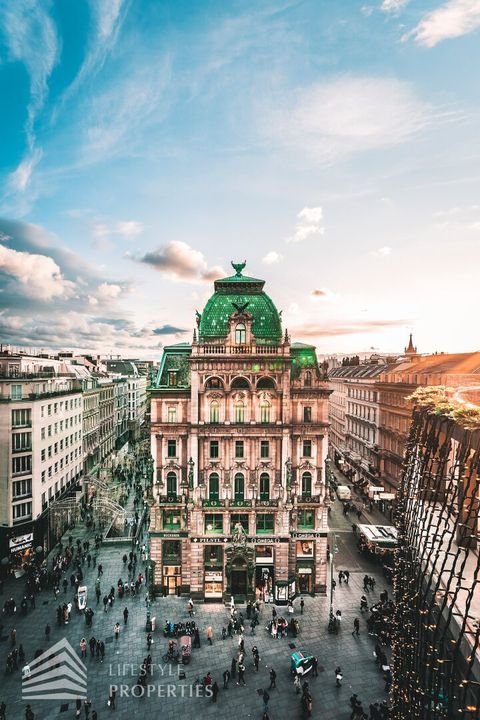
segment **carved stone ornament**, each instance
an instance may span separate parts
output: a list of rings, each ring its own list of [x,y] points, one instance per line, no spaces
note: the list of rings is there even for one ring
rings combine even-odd
[[[245,393],[243,392],[237,392],[232,395],[234,400],[243,400],[245,397]]]
[[[208,393],[207,398],[210,400],[215,400],[220,399],[224,396],[221,393],[217,392],[210,392],[212,393]]]

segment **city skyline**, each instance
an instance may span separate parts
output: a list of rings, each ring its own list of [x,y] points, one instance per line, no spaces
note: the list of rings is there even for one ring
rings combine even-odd
[[[2,142],[0,173],[0,339],[13,345],[159,358],[162,345],[191,340],[196,310],[202,311],[216,278],[233,274],[229,262],[247,260],[245,275],[266,279],[265,289],[283,315],[283,326],[294,340],[315,344],[319,353],[402,352],[411,331],[419,352],[462,352],[480,349],[479,333],[461,320],[460,311],[478,302],[474,271],[480,237],[479,175],[477,167],[479,106],[474,68],[479,55],[480,10],[475,0],[328,2],[177,2],[85,1],[66,8],[59,3],[0,2],[0,89],[9,100],[0,119]]]

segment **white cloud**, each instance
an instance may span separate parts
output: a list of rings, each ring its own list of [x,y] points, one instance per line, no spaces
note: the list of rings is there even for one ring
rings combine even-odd
[[[392,250],[392,248],[388,246],[383,246],[374,251],[371,252],[371,256],[372,255],[376,257],[387,257],[391,254]]]
[[[323,235],[324,229],[321,223],[323,216],[323,211],[321,207],[304,207],[297,215],[297,222],[294,235],[286,239],[286,243],[297,243],[302,241],[312,235]]]
[[[283,259],[283,256],[278,253],[279,252],[273,251],[269,251],[264,257],[262,260],[265,264],[275,264],[279,262]]]
[[[407,83],[394,79],[371,77],[357,77],[345,75],[326,82],[317,84],[298,93],[294,105],[275,110],[268,118],[268,131],[270,136],[276,132],[280,140],[295,150],[299,148],[322,164],[331,164],[339,158],[355,153],[394,145],[405,141],[429,125],[433,119],[433,108],[415,95]]]
[[[97,297],[99,301],[104,301],[104,302],[116,299],[118,298],[122,291],[121,286],[115,284],[103,283],[97,288]]]
[[[0,245],[0,269],[20,284],[25,295],[34,299],[46,301],[61,297],[67,298],[72,296],[74,292],[74,283],[65,280],[58,265],[51,257],[25,252],[21,252]]]
[[[122,221],[118,222],[115,226],[115,233],[124,237],[129,238],[134,238],[141,234],[144,230],[144,226],[142,222],[133,220],[129,220],[127,221]]]
[[[35,167],[42,158],[43,152],[37,148],[30,153],[21,161],[16,170],[11,173],[8,180],[11,190],[22,193],[26,191],[30,183],[32,176]]]
[[[148,253],[138,259],[139,261],[150,265],[173,280],[181,280],[191,282],[210,282],[227,274],[219,265],[209,268],[203,254],[199,251],[195,250],[186,243],[179,241],[171,241],[166,245]]]
[[[373,13],[375,8],[373,6],[369,5],[365,5],[360,8],[361,13],[365,16],[368,17]]]
[[[480,0],[450,0],[442,6],[426,14],[416,27],[402,37],[404,41],[413,38],[416,44],[431,48],[444,40],[459,37],[472,32],[480,27]]]
[[[383,0],[380,9],[385,12],[391,12],[395,13],[398,12],[406,6],[411,0]]]

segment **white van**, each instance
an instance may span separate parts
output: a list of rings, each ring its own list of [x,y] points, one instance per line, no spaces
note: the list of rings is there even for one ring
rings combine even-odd
[[[338,487],[337,485],[337,495],[339,499],[343,501],[346,500],[351,500],[351,489],[347,486],[343,485],[339,485]]]

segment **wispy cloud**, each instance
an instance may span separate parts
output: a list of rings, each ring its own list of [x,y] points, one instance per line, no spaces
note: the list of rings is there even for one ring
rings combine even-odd
[[[158,336],[169,335],[181,335],[185,334],[190,331],[186,329],[167,324],[164,325],[153,330],[153,334]]]
[[[412,39],[419,45],[431,48],[444,40],[456,38],[471,33],[480,27],[480,4],[478,0],[451,0],[447,3],[425,15],[415,28],[402,36],[403,41]]]
[[[207,261],[201,252],[193,249],[186,243],[179,241],[171,241],[166,245],[135,259],[149,265],[173,280],[191,282],[209,282],[225,275],[225,271],[219,266],[208,267]]]
[[[277,252],[275,251],[270,251],[263,257],[262,262],[268,265],[275,264],[279,263],[283,258],[283,256]]]
[[[383,246],[375,250],[370,253],[372,256],[381,258],[388,257],[392,252],[392,248],[388,246]]]
[[[321,300],[330,300],[335,297],[333,292],[325,288],[315,288],[311,293],[311,299],[316,301]]]
[[[367,321],[354,321],[350,323],[330,325],[323,323],[319,324],[311,323],[293,327],[291,331],[296,337],[312,338],[319,337],[330,337],[375,332],[392,328],[402,327],[409,324],[409,321],[404,319],[378,319]]]
[[[382,5],[381,3],[380,9],[385,12],[397,13],[407,5],[411,0],[383,0]]]
[[[286,243],[297,243],[302,241],[313,235],[323,235],[324,229],[322,225],[323,211],[321,207],[304,207],[297,215],[297,223],[295,229],[294,234],[286,239]]]
[[[340,158],[356,153],[391,146],[407,140],[438,120],[439,114],[432,106],[416,96],[408,83],[393,78],[363,77],[345,75],[298,92],[294,104],[275,109],[268,115],[268,132],[270,137],[276,134],[278,140],[295,150],[301,149],[323,164],[331,164]]]
[[[8,183],[10,192],[17,192],[24,193],[29,186],[31,181],[33,172],[36,166],[40,161],[44,153],[39,148],[35,148],[23,159],[14,172],[10,174]]]

